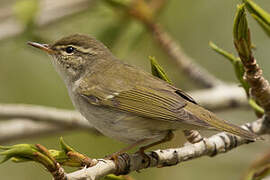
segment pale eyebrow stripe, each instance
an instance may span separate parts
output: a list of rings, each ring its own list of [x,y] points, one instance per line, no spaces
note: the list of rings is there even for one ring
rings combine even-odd
[[[69,46],[71,46],[77,50],[83,53],[87,53],[92,54],[94,55],[98,53],[92,48],[85,48],[74,45],[61,45],[56,47],[58,48],[56,49],[64,49]]]

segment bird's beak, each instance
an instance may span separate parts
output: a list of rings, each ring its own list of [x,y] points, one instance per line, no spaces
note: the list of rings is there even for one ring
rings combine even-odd
[[[50,54],[53,54],[54,52],[55,51],[51,49],[48,44],[42,44],[34,42],[28,42],[27,44],[40,49]]]

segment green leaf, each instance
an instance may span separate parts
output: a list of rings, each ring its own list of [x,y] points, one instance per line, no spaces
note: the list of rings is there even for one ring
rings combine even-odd
[[[212,42],[209,43],[210,46],[213,50],[227,59],[231,62],[234,68],[235,74],[237,78],[241,84],[245,91],[247,96],[249,96],[249,88],[250,88],[249,84],[245,81],[243,77],[245,72],[244,67],[240,59],[241,58],[236,57],[232,54],[220,48],[215,44]],[[264,110],[251,98],[249,98],[249,103],[250,105],[257,113],[262,114],[264,113]]]
[[[246,15],[244,7],[244,4],[242,4],[237,6],[237,11],[235,16],[234,23],[233,31],[234,41],[235,47],[242,61],[248,61],[252,54],[251,48],[252,50],[252,43],[251,45],[250,35],[247,22]]]
[[[247,8],[250,13],[254,14],[264,21],[266,22],[264,23],[270,24],[270,14],[263,9],[258,5],[251,0],[244,0],[246,8]]]
[[[66,143],[64,142],[63,137],[60,137],[60,145],[62,149],[62,151],[63,149],[65,153],[69,152],[70,151],[76,152],[73,148]]]
[[[152,74],[157,77],[169,83],[172,83],[170,79],[168,77],[162,67],[158,64],[157,60],[153,57],[149,56],[149,59],[151,63],[151,66]]]
[[[261,26],[268,36],[270,36],[270,14],[263,9],[258,5],[251,0],[244,0],[245,4],[246,7],[252,16],[258,23]]]
[[[0,146],[0,150],[3,150],[0,154],[3,158],[0,162],[0,164],[5,162],[8,160],[10,160],[16,163],[18,163],[30,161],[34,161],[39,163],[43,165],[48,169],[54,169],[55,167],[55,161],[61,164],[61,165],[73,167],[80,167],[82,166],[81,162],[82,162],[80,158],[84,158],[86,157],[78,153],[76,154],[80,155],[76,158],[69,157],[67,153],[72,151],[73,152],[77,152],[74,149],[67,145],[63,140],[61,137],[60,142],[61,146],[63,150],[64,151],[54,150],[55,149],[47,150],[44,146],[40,145],[24,144],[19,144],[11,146]]]
[[[0,149],[5,150],[0,153],[1,156],[4,156],[3,160],[0,162],[2,163],[10,159],[14,161],[14,162],[18,162],[33,161],[38,162],[44,165],[46,168],[51,169],[55,168],[55,165],[53,161],[47,155],[42,153],[42,152],[36,145],[28,144],[16,144],[18,145],[8,146],[1,146]]]
[[[70,146],[66,143],[64,141],[62,137],[60,139],[60,145],[63,151],[51,150],[49,150],[51,155],[55,158],[56,161],[63,165],[73,167],[82,167],[83,164],[82,163],[85,158],[89,158],[88,157],[76,151]]]
[[[69,157],[66,152],[52,149],[48,151],[50,152],[50,153],[53,158],[60,164],[65,166],[74,167],[81,167],[81,165],[80,161],[77,161]]]
[[[3,160],[0,163],[2,163],[14,157],[20,159],[33,159],[35,157],[35,153],[39,152],[38,151],[38,150],[34,145],[28,144],[17,144],[19,145],[7,146],[1,146],[0,149],[5,150],[5,151],[0,152],[0,156],[4,156]]]
[[[231,61],[230,62],[234,63],[235,61],[239,61],[239,58],[236,57],[232,54],[218,47],[217,45],[210,41],[209,44],[209,45],[213,50],[227,59]]]
[[[268,36],[270,37],[270,25],[266,23],[264,22],[266,21],[264,21],[254,14],[251,14],[252,16],[259,24]]]
[[[242,4],[237,6],[237,10],[234,21],[233,34],[235,47],[238,53],[241,60],[235,61],[234,65],[237,78],[238,78],[246,92],[249,98],[249,86],[243,78],[243,76],[245,72],[243,65],[243,63],[248,62],[246,61],[252,60],[253,56],[252,55],[252,45],[250,37],[250,34],[246,17],[246,15],[244,7],[245,7],[247,3],[252,2],[249,0],[244,0],[245,4]],[[256,112],[261,114],[261,112],[263,112],[261,108],[254,100],[250,98],[249,102],[251,106]]]
[[[264,109],[257,104],[254,99],[250,98],[249,99],[248,101],[250,106],[258,113],[262,115],[264,114]]]
[[[249,96],[249,86],[248,84],[243,78],[245,71],[244,72],[244,67],[240,59],[241,58],[236,57],[232,54],[220,48],[215,44],[212,42],[209,43],[210,46],[213,50],[227,59],[231,62],[234,68],[235,74],[237,78],[246,92],[247,96]]]
[[[248,28],[246,16],[244,6],[244,4],[242,4],[237,6],[237,10],[234,21],[233,35],[235,40],[239,41],[239,40],[243,39],[247,41],[248,41]]]

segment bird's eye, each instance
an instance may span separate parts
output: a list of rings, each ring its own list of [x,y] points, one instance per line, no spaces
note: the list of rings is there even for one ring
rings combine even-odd
[[[65,49],[66,53],[70,54],[76,49],[71,46],[69,46]]]

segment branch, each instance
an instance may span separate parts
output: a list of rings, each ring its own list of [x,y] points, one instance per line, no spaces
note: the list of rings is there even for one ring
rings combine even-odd
[[[203,87],[209,88],[222,84],[222,82],[216,78],[216,77],[211,74],[204,68],[196,63],[195,64],[195,60],[190,57],[183,51],[181,46],[172,39],[168,33],[166,33],[160,25],[153,23],[152,23],[147,26],[149,30],[153,35],[153,36],[162,48],[169,56],[171,58],[176,62],[178,66],[183,72],[186,75],[195,82],[202,86]]]
[[[79,114],[81,113],[71,110],[65,110],[48,107],[34,105],[18,104],[0,104],[0,120],[19,118],[22,119],[22,118],[27,119],[38,121],[53,123],[56,123],[62,126],[71,127],[78,126],[76,127],[84,128],[86,127],[93,128],[84,117]]]
[[[37,122],[32,120],[26,119],[10,119],[10,120],[3,122],[0,123],[0,144],[2,145],[12,141],[18,140],[26,138],[37,137],[48,135],[50,135],[53,133],[59,133],[65,131],[74,130],[78,129],[82,130],[83,127],[77,126],[76,125],[72,127],[63,126],[55,125],[55,123]],[[88,125],[83,129],[93,131],[93,129],[90,129]]]
[[[77,126],[83,128],[87,127],[90,129],[92,126],[81,116],[79,112],[76,112],[72,110],[65,110],[49,107],[40,106],[36,105],[14,104],[0,104],[0,119],[11,119],[18,118],[31,119],[37,121],[43,121],[53,123],[59,123],[65,126],[71,126],[69,127]],[[221,85],[223,86],[218,86],[214,88],[205,90],[200,90],[188,92],[200,105],[208,109],[213,110],[220,110],[244,106],[248,106],[248,102],[247,102],[244,90],[242,88],[235,85]],[[211,96],[208,95],[211,94]]]
[[[219,85],[213,88],[202,90],[191,91],[189,94],[194,98],[196,102],[207,109],[212,110],[224,110],[237,107],[248,107],[248,101],[247,101],[244,89],[236,85],[227,85],[223,84],[225,85]]]
[[[175,42],[171,36],[164,30],[160,24],[155,23],[151,15],[151,10],[149,6],[141,1],[134,1],[130,7],[129,14],[144,24],[147,29],[152,33],[153,37],[158,43],[164,51],[168,54],[171,59],[175,61],[180,69],[189,77],[195,82],[203,87],[209,88],[218,85],[222,84],[222,82],[210,73],[205,69],[199,65],[195,63],[195,61],[184,52],[179,44]]]
[[[268,80],[265,79],[262,75],[262,70],[256,62],[256,59],[252,56],[250,60],[245,62],[242,61],[245,67],[246,71],[245,75],[244,77],[249,84],[250,86],[250,92],[253,97],[264,110],[267,115],[270,116],[270,86]]]
[[[185,146],[180,148],[161,150],[152,151],[147,153],[149,161],[145,161],[143,156],[137,153],[135,154],[123,154],[119,156],[116,164],[111,160],[100,159],[97,165],[67,174],[67,180],[96,180],[104,176],[112,173],[121,174],[126,174],[135,171],[152,167],[159,167],[172,166],[180,163],[186,161],[190,160],[204,156],[209,156],[211,157],[223,153],[227,152],[241,145],[251,143],[251,141],[229,134],[223,132],[210,137],[199,142],[194,144],[189,144]],[[259,119],[259,120],[243,125],[242,127],[260,135],[270,133],[270,126],[269,121],[266,121],[266,119]]]
[[[40,3],[41,10],[39,14],[36,22],[39,27],[43,26],[56,21],[64,17],[86,10],[90,7],[91,3],[87,0],[75,0],[77,1],[69,0],[60,0],[56,1],[50,0],[42,0]],[[0,21],[1,19],[0,28],[0,40],[14,36],[19,34],[23,32],[25,30],[24,29],[23,25],[18,22],[15,17],[13,9],[10,5],[5,7],[0,8]]]
[[[180,69],[198,84],[202,85],[204,87],[213,87],[216,85],[221,84],[221,81],[211,74],[205,69],[197,64],[195,62],[192,58],[185,54],[180,45],[176,43],[170,35],[162,29],[161,25],[155,24],[153,20],[149,21],[143,18],[144,14],[138,14],[143,13],[135,9],[131,9],[130,12],[131,15],[139,20],[146,26],[158,43],[167,54],[174,60],[175,60]],[[40,2],[42,8],[37,19],[36,24],[40,27],[56,21],[64,17],[86,10],[90,7],[89,5],[89,1],[85,0],[72,1],[70,0],[64,2],[62,1],[53,1],[53,3],[49,0],[44,0]],[[0,14],[0,19],[4,20],[0,25],[0,40],[17,35],[23,32],[24,28],[22,24],[18,23],[13,13],[5,13],[7,8],[11,12],[12,7],[7,7],[0,9],[0,12],[5,12]],[[153,3],[152,6],[159,6],[154,8],[160,9],[160,6],[165,2],[164,0],[157,3]],[[61,11],[58,10],[61,9]]]
[[[248,83],[250,87],[250,93],[255,100],[265,111],[266,115],[270,116],[270,86],[268,81],[264,78],[262,74],[262,70],[257,63],[256,60],[253,55],[252,48],[251,38],[250,34],[250,30],[249,30],[244,7],[244,4],[240,5],[239,4],[236,15],[234,22],[234,32],[233,30],[234,38],[234,44],[236,49],[243,64],[245,71],[244,78]]]
[[[97,130],[90,125],[88,121],[83,118],[78,112],[70,110],[64,110],[48,107],[39,106],[35,105],[15,104],[0,104],[0,143],[3,144],[12,141],[29,137],[34,137],[53,133],[57,133],[68,130],[80,129],[81,130],[86,130],[89,132],[97,134]]]
[[[78,112],[71,110],[65,110],[48,107],[34,105],[16,104],[0,104],[0,120],[4,121],[0,123],[0,143],[3,144],[14,140],[23,139],[23,138],[50,134],[53,133],[58,133],[64,131],[78,129],[82,130],[86,130],[91,133],[98,133],[96,129],[92,126]],[[222,86],[218,86],[214,88],[203,90],[193,91],[189,93],[197,102],[208,109],[215,110],[221,110],[238,107],[248,106],[244,90],[236,85],[226,85]],[[208,95],[211,94],[211,97]]]

